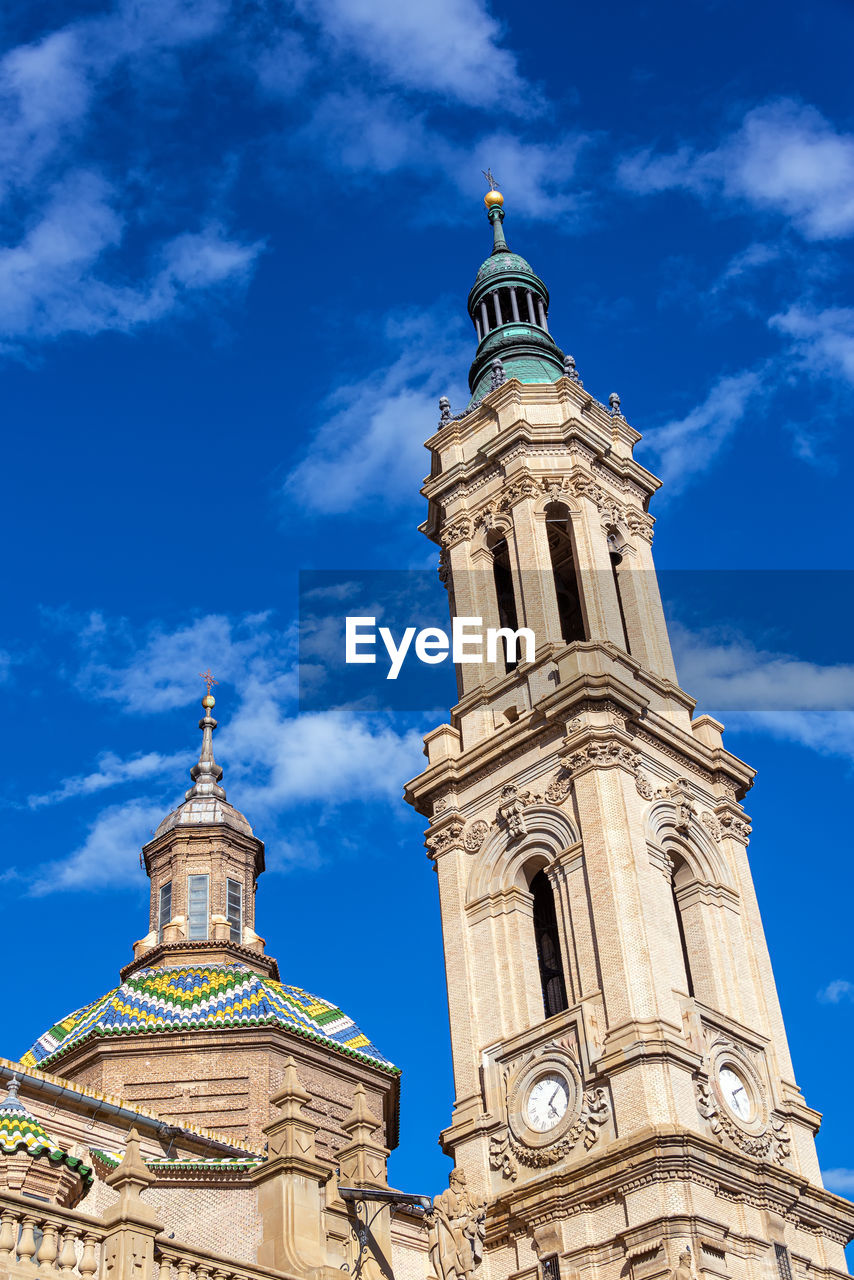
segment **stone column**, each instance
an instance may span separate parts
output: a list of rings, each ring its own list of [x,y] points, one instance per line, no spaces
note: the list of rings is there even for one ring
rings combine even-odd
[[[536,498],[531,496],[515,504],[512,512],[516,555],[515,576],[521,600],[518,608],[520,624],[533,629],[538,647],[550,642],[561,642],[561,632],[554,578],[545,522],[545,514],[536,512]]]
[[[103,1218],[107,1231],[103,1244],[102,1265],[104,1273],[112,1280],[147,1280],[154,1275],[154,1238],[165,1229],[154,1209],[141,1200],[140,1193],[154,1181],[142,1158],[138,1130],[131,1128],[125,1152],[120,1165],[106,1177],[106,1184],[119,1191],[119,1200],[104,1212]]]
[[[328,1265],[324,1216],[324,1186],[333,1173],[332,1165],[320,1159],[315,1152],[316,1125],[302,1115],[303,1108],[312,1098],[299,1081],[294,1058],[288,1057],[282,1087],[270,1100],[282,1114],[262,1130],[268,1137],[268,1159],[256,1172],[259,1215],[261,1219],[262,1239],[258,1251],[258,1262],[264,1266],[302,1276],[336,1276],[336,1269]]]

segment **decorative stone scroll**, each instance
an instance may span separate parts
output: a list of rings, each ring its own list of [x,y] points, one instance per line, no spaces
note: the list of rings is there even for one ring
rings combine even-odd
[[[482,846],[489,831],[489,826],[484,820],[477,820],[467,826],[464,834],[463,841],[466,849],[470,852],[477,852]]]
[[[460,838],[463,832],[463,823],[455,820],[434,831],[429,831],[424,842],[431,854],[441,853],[452,847],[459,845]]]
[[[640,765],[640,756],[631,748],[619,742],[598,742],[594,741],[582,748],[567,755],[563,760],[564,766],[572,776],[589,766],[623,767],[636,775]]]
[[[545,790],[545,798],[550,804],[559,805],[566,799],[572,789],[572,774],[566,767],[562,765],[553,779]]]
[[[522,791],[514,783],[506,784],[502,791],[502,801],[497,810],[497,821],[508,830],[511,839],[515,839],[527,834],[527,826],[524,812],[526,807],[536,802],[540,798],[529,791]]]
[[[749,822],[739,809],[734,810],[728,807],[722,809],[718,807],[717,814],[720,825],[722,838],[730,837],[745,845],[749,843],[752,828]]]
[[[446,523],[441,532],[441,546],[447,551],[461,542],[471,538],[473,529],[471,520],[466,516],[460,516]]]

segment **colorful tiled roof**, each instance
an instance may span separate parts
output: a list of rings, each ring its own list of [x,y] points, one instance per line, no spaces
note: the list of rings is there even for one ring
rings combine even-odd
[[[58,1060],[73,1047],[93,1037],[150,1034],[173,1031],[211,1030],[220,1027],[275,1025],[375,1065],[395,1076],[400,1073],[342,1011],[321,998],[259,974],[241,964],[144,968],[129,976],[123,984],[91,1004],[68,1015],[46,1032],[20,1060],[23,1066],[45,1066]]]
[[[144,1164],[152,1171],[203,1173],[207,1171],[214,1172],[240,1172],[252,1170],[264,1162],[263,1157],[203,1157],[195,1156],[178,1158],[174,1157],[157,1157],[143,1156]],[[91,1154],[108,1169],[117,1168],[123,1156],[118,1152],[107,1152],[92,1147]]]
[[[78,1158],[61,1149],[50,1137],[42,1125],[29,1111],[17,1095],[18,1079],[13,1076],[7,1096],[0,1102],[0,1153],[11,1155],[22,1150],[34,1158],[45,1157],[55,1164],[64,1163],[86,1181],[93,1181],[93,1169]]]

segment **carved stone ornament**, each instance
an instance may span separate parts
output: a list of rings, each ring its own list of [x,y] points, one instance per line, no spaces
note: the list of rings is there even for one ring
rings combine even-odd
[[[654,799],[656,795],[656,791],[648,776],[641,770],[639,758],[638,766],[635,770],[635,778],[636,788],[639,794],[643,799],[648,800]]]
[[[446,551],[461,542],[470,539],[472,535],[472,521],[466,516],[461,516],[448,522],[441,531],[441,544]]]
[[[489,826],[484,820],[477,820],[467,826],[465,832],[463,840],[466,849],[470,852],[476,852],[481,848],[489,831]]]
[[[673,801],[676,806],[676,820],[675,824],[677,831],[687,833],[697,812],[688,780],[684,778],[678,778],[664,788],[663,794]]]
[[[565,800],[571,791],[572,783],[572,774],[562,765],[545,791],[545,798],[550,804],[559,805]]]
[[[721,838],[721,826],[717,817],[709,811],[705,811],[700,814],[700,819],[705,828],[716,842],[719,842]]]
[[[535,802],[539,798],[528,791],[520,791],[516,785],[511,783],[506,785],[502,791],[502,801],[497,810],[497,819],[508,831],[512,840],[527,834],[527,826],[524,813],[525,808]]]
[[[577,751],[571,753],[563,759],[564,767],[573,775],[588,767],[594,766],[605,767],[623,767],[636,774],[640,764],[640,757],[633,749],[618,742],[598,742],[594,741]]]
[[[509,1151],[510,1141],[509,1133],[506,1129],[499,1133],[491,1136],[489,1146],[489,1161],[491,1168],[501,1171],[504,1178],[515,1181],[518,1175],[518,1168]]]
[[[512,1181],[516,1179],[519,1164],[531,1167],[546,1167],[559,1161],[581,1143],[586,1151],[593,1146],[603,1125],[610,1115],[610,1105],[605,1088],[585,1089],[578,1064],[566,1041],[536,1050],[504,1077],[508,1121],[507,1129],[490,1137],[490,1167],[501,1171],[503,1176]],[[530,1122],[529,1103],[532,1092],[543,1081],[552,1079],[559,1083],[566,1100],[564,1112],[546,1132],[533,1128]]]
[[[709,1053],[707,1077],[696,1080],[698,1110],[707,1121],[712,1132],[722,1144],[727,1139],[748,1155],[764,1159],[770,1157],[780,1165],[790,1156],[791,1140],[783,1120],[770,1110],[766,1088],[761,1076],[748,1053],[739,1046],[722,1037],[713,1043]],[[744,1114],[737,1114],[727,1099],[726,1078],[740,1081],[740,1092],[746,1097],[748,1108]]]
[[[751,825],[744,815],[738,810],[734,811],[728,807],[718,811],[717,816],[720,823],[722,839],[730,836],[746,846],[749,842],[751,831]]]
[[[429,1256],[433,1275],[439,1280],[468,1280],[482,1260],[485,1229],[486,1204],[475,1202],[468,1191],[465,1172],[455,1167],[449,1175],[449,1187],[434,1199],[432,1208],[427,1216],[429,1235]]]
[[[463,830],[463,823],[459,821],[453,821],[438,829],[427,833],[425,841],[427,848],[432,853],[440,853],[451,847],[458,846]]]

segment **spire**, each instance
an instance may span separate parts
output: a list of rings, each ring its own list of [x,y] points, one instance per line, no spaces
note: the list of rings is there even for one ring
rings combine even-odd
[[[468,310],[478,336],[478,348],[469,374],[469,384],[475,402],[495,388],[495,361],[500,359],[508,379],[516,378],[525,383],[557,382],[564,374],[564,357],[548,331],[549,295],[545,285],[525,259],[510,250],[503,231],[504,199],[491,170],[483,172],[490,188],[484,197],[488,219],[493,229],[493,246],[490,255],[481,266],[468,299]]]
[[[18,1074],[13,1074],[10,1078],[8,1083],[6,1096],[0,1103],[0,1111],[11,1110],[24,1111],[25,1109],[18,1096],[18,1092],[20,1081]]]
[[[502,225],[505,216],[503,211],[504,198],[501,192],[497,189],[498,185],[490,168],[483,172],[490,188],[484,199],[489,220],[493,227],[494,244],[492,254],[509,252]]]
[[[207,692],[201,701],[206,714],[199,720],[199,727],[203,732],[201,752],[197,764],[189,771],[194,784],[184,795],[187,800],[212,796],[222,800],[226,799],[225,789],[218,785],[223,775],[223,769],[216,764],[213,754],[212,741],[212,733],[217,727],[217,721],[209,714],[215,705],[215,700],[210,691],[212,684],[219,683],[211,676],[210,669],[200,677],[207,683]]]

